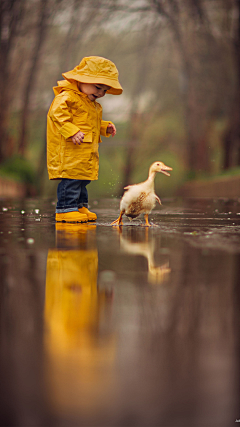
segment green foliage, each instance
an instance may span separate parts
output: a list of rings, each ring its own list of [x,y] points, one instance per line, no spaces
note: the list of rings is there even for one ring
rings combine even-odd
[[[240,176],[240,167],[234,167],[220,173],[213,174],[211,175],[206,175],[208,174],[202,175],[197,177],[197,180],[205,181],[209,181],[209,182],[213,179],[217,178],[226,177]]]
[[[32,113],[30,117],[29,128],[28,132],[29,134],[29,141],[27,153],[26,152],[27,159],[33,163],[36,169],[39,167],[39,163],[41,160],[42,155],[46,142],[46,120],[47,110],[39,110]]]
[[[10,178],[23,183],[28,184],[35,186],[37,185],[37,180],[36,173],[31,163],[27,160],[19,156],[14,156],[9,158],[6,161],[0,165],[0,175],[6,177]]]
[[[145,122],[144,127],[144,131],[139,133],[141,137],[138,148],[136,146],[136,162],[132,177],[132,184],[146,180],[148,175],[148,171],[151,164],[156,161],[162,161],[168,166],[172,167],[171,177],[167,177],[161,174],[156,176],[155,183],[156,190],[160,197],[169,197],[174,196],[179,187],[184,183],[186,174],[184,161],[185,137],[185,131],[182,116],[173,110],[162,114],[155,114],[150,120]]]
[[[115,197],[122,193],[122,176],[124,153],[124,147],[119,147],[115,145],[111,145],[111,150],[108,144],[107,146],[100,146],[100,160],[99,177],[98,181],[94,181],[90,184],[89,189],[89,194],[93,197]],[[107,142],[105,138],[103,143]]]

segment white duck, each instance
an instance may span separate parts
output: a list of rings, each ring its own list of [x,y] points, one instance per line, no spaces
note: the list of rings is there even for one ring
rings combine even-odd
[[[170,171],[173,169],[167,166],[163,163],[159,161],[152,163],[149,169],[149,174],[147,180],[141,183],[133,185],[130,185],[124,188],[126,191],[123,196],[120,202],[120,214],[118,219],[114,221],[111,225],[116,225],[118,226],[123,224],[122,219],[123,214],[124,214],[132,219],[138,217],[141,213],[145,213],[144,217],[146,226],[150,226],[148,219],[148,216],[151,212],[155,205],[157,200],[161,206],[161,202],[159,198],[155,193],[154,188],[154,181],[156,173],[160,172],[170,177],[170,174],[166,171]]]

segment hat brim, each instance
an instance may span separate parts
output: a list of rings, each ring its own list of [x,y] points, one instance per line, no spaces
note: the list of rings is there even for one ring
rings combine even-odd
[[[106,77],[98,76],[100,77],[93,77],[84,75],[77,73],[73,70],[62,74],[63,77],[67,80],[73,80],[78,81],[82,83],[96,84],[96,83],[105,85],[110,86],[110,88],[106,93],[115,95],[119,95],[122,94],[123,90],[121,86],[117,80],[110,79]]]

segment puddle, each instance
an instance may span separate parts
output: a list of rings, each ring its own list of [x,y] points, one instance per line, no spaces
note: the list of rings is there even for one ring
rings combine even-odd
[[[123,227],[111,227],[111,222],[118,217],[119,202],[115,200],[94,201],[92,209],[99,215],[96,224],[55,224],[53,200],[0,201],[0,226],[1,318],[0,352],[1,388],[0,418],[2,426],[120,426],[182,426],[191,427],[232,425],[239,417],[239,316],[240,294],[239,288],[240,272],[240,201],[226,199],[212,200],[196,199],[163,201],[163,208],[152,212],[150,219],[154,226],[147,228],[140,225],[144,222],[141,218],[131,222],[125,217]]]

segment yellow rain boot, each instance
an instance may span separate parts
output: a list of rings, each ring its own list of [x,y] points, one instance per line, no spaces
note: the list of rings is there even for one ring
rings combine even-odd
[[[98,216],[94,213],[89,211],[86,207],[83,207],[79,209],[78,210],[79,213],[87,215],[88,221],[96,221],[97,217]]]
[[[78,223],[87,222],[88,220],[88,218],[86,214],[80,213],[77,211],[71,211],[73,212],[57,213],[55,215],[55,220],[58,222],[71,222]]]

